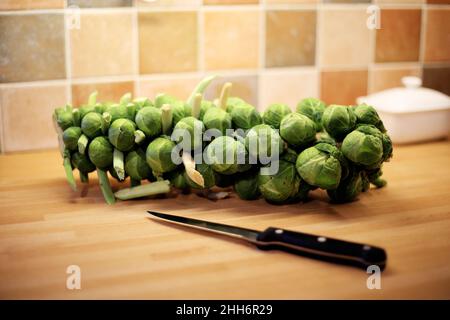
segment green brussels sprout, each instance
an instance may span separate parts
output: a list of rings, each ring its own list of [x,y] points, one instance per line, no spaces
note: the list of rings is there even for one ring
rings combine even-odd
[[[158,137],[149,144],[146,151],[146,160],[148,164],[156,175],[171,171],[176,169],[177,165],[173,163],[171,157],[172,149],[176,147],[175,143],[167,137]]]
[[[191,114],[191,107],[184,102],[182,101],[177,101],[171,104],[173,121],[173,126],[174,126],[182,119],[190,116]]]
[[[212,108],[216,107],[214,103],[210,101],[206,100],[202,100],[201,104],[200,111],[198,119],[202,121],[203,121],[204,116],[209,109]]]
[[[238,172],[242,172],[249,168],[247,163],[248,155],[243,143],[228,136],[222,136],[213,140],[206,149],[206,157],[207,163],[211,165],[212,169],[217,172],[226,175],[230,175]]]
[[[169,180],[171,185],[176,188],[181,190],[186,191],[190,188],[186,180],[185,175],[185,170],[183,169],[178,169],[172,171],[165,174],[165,178]]]
[[[290,148],[287,148],[283,154],[282,153],[281,159],[295,164],[297,160],[298,154],[296,151]]]
[[[108,113],[111,116],[110,121],[113,122],[118,119],[127,119],[135,121],[134,120],[134,118],[132,114],[130,115],[125,104],[113,104],[106,107],[104,112]]]
[[[226,188],[232,186],[234,183],[234,175],[226,175],[215,172],[215,176],[216,186],[222,188]]]
[[[81,128],[79,127],[70,127],[66,129],[65,129],[63,133],[63,141],[66,148],[72,151],[74,151],[78,149],[78,141],[80,137],[82,134]]]
[[[379,129],[382,133],[386,132],[384,125],[377,112],[374,107],[364,104],[354,107],[354,112],[356,116],[357,120],[357,124],[364,124],[373,125]]]
[[[217,107],[210,107],[205,113],[203,118],[203,122],[205,125],[206,129],[216,129],[220,131],[224,135],[226,134],[226,130],[232,128],[232,119],[229,113],[222,109]]]
[[[92,172],[96,169],[95,165],[91,162],[87,156],[82,154],[78,152],[72,153],[71,160],[73,167],[77,168],[80,172],[84,173],[88,173]]]
[[[147,107],[154,106],[152,101],[146,97],[138,97],[134,99],[133,99],[132,103],[135,105],[136,109],[136,111],[138,111],[142,108]]]
[[[152,174],[151,169],[146,161],[146,156],[144,151],[140,149],[136,149],[128,153],[125,160],[125,172],[129,175],[131,179],[138,181],[144,180],[146,179],[153,180],[154,178]]]
[[[121,173],[120,176],[118,172],[114,167],[110,167],[109,169],[108,167],[108,171],[111,176],[112,177],[116,180],[120,182],[122,182],[128,175],[127,176],[126,172],[119,172]]]
[[[231,115],[233,126],[236,128],[240,128],[245,130],[249,129],[262,122],[261,117],[257,111],[252,105],[248,104],[236,104],[232,109],[230,113]]]
[[[338,141],[342,141],[348,133],[349,133],[355,128],[356,124],[356,116],[353,109],[349,107],[340,105],[329,105],[325,110],[322,116],[322,123],[323,127],[328,133],[332,137]]]
[[[113,165],[113,152],[114,148],[113,147],[106,137],[100,136],[92,140],[88,148],[88,152],[89,158],[94,165],[98,168],[102,169],[106,169]]]
[[[238,105],[247,105],[247,104],[243,99],[236,97],[229,97],[226,102],[226,107],[227,105],[226,111],[229,113],[231,113],[234,107]]]
[[[389,159],[392,155],[392,143],[388,135],[383,133],[374,126],[370,125],[361,125],[345,137],[341,147],[342,152],[349,160],[358,165],[361,165],[367,168],[377,168],[385,161]]]
[[[108,107],[114,103],[96,103],[94,106],[94,111],[100,114],[103,114]]]
[[[91,112],[95,112],[95,109],[93,105],[83,105],[78,109],[80,113],[80,118],[83,119],[85,115]]]
[[[322,130],[322,116],[325,110],[326,106],[324,102],[318,99],[314,98],[306,98],[299,102],[296,109],[296,112],[304,115],[308,117],[313,120],[316,125],[316,131],[319,132]]]
[[[108,136],[109,140],[114,147],[119,150],[123,152],[131,150],[134,146],[135,142],[135,123],[127,119],[116,119],[111,125],[108,131]]]
[[[190,187],[196,189],[208,189],[214,186],[216,182],[215,181],[215,174],[212,168],[207,164],[203,163],[195,165],[195,168],[202,176],[204,180],[204,187],[202,187],[196,183],[191,179],[189,177],[186,172],[184,172],[184,176],[185,180]]]
[[[316,130],[315,125],[313,121],[307,117],[301,114],[297,113],[292,113],[287,115],[281,120],[280,127],[280,134],[283,139],[290,145],[295,148],[299,148],[304,147],[309,145],[315,141],[316,134]]]
[[[205,130],[204,124],[199,120],[191,116],[190,117],[186,117],[182,119],[175,125],[174,130],[179,130],[179,133],[182,133],[183,135],[178,136],[176,140],[177,143],[181,143],[184,138],[184,134],[189,134],[190,141],[189,142],[189,146],[190,150],[197,150],[202,147],[203,141],[203,134]]]
[[[248,132],[245,139],[245,145],[248,151],[253,163],[253,160],[259,160],[262,164],[267,164],[271,161],[278,160],[280,155],[284,152],[284,144],[277,130],[266,124],[255,125],[252,129],[251,128]]]
[[[179,102],[180,101],[176,98],[167,94],[158,94],[155,98],[154,105],[156,108],[160,108],[165,104],[169,104],[171,105],[177,102]]]
[[[387,182],[387,181],[381,178],[381,177],[383,173],[380,165],[380,167],[375,169],[369,170],[366,173],[366,177],[368,182],[374,185],[375,187],[380,188],[386,186]],[[369,187],[365,188],[368,189],[368,188]]]
[[[84,116],[81,122],[81,128],[84,134],[91,139],[104,134],[106,132],[107,128],[107,123],[102,116],[98,113],[94,112],[90,112]]]
[[[55,109],[54,114],[54,118],[59,127],[63,130],[67,130],[66,129],[75,125],[73,117],[72,107],[68,105],[67,106]]]
[[[267,107],[267,108],[262,116],[263,123],[264,123],[271,126],[276,129],[280,129],[280,124],[283,117],[291,113],[291,109],[287,105],[283,104],[272,104]]]
[[[258,187],[258,172],[254,170],[251,170],[244,173],[237,175],[235,181],[234,185],[234,189],[239,198],[245,200],[254,200],[259,198],[261,194]]]
[[[162,131],[161,110],[154,107],[144,107],[138,111],[136,115],[135,120],[137,126],[140,130],[144,132],[147,137],[152,137],[160,135]]]
[[[324,143],[319,143],[319,144],[304,150],[299,155],[296,162],[296,168],[302,179],[306,181],[310,185],[319,187],[323,189],[336,189],[341,181],[341,178],[345,178],[347,174],[347,164],[345,159],[341,152],[335,146]]]
[[[261,174],[263,168],[261,168],[258,178],[258,188],[263,197],[269,202],[279,204],[295,200],[298,194],[301,180],[296,171],[295,164],[284,160],[279,160],[279,169],[277,173],[273,175],[265,175]]]
[[[327,132],[321,131],[323,132],[318,133],[316,137],[317,137],[316,143],[325,143],[330,144],[334,146],[337,146],[336,140],[331,137]]]
[[[356,169],[352,169],[346,178],[341,180],[338,187],[333,190],[327,190],[328,195],[333,202],[340,203],[350,202],[356,199],[357,196],[363,191],[364,187],[364,181],[362,177],[362,172]]]

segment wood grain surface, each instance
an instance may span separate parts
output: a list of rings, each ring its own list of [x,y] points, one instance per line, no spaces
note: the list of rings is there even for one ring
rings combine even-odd
[[[212,202],[193,194],[166,199],[151,199],[123,202],[110,207],[104,203],[94,174],[87,194],[82,197],[83,190],[72,192],[66,183],[60,157],[56,150],[0,156],[0,298],[136,298],[171,299],[243,298],[247,299],[360,298],[450,298],[450,145],[448,141],[410,146],[396,146],[393,160],[385,165],[385,175],[389,183],[387,187],[361,195],[358,201],[342,205],[331,205],[322,191],[314,191],[311,202],[273,207],[262,200],[246,202],[235,198]],[[273,226],[377,245],[386,248],[388,255],[388,267],[381,276],[381,290],[369,290],[366,285],[368,275],[364,270],[317,261],[280,252],[264,252],[239,241],[154,221],[145,212],[149,209],[258,229]],[[66,289],[66,267],[77,264],[81,269],[81,290]]]

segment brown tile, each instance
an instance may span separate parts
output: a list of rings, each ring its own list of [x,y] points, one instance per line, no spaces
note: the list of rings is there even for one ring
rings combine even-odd
[[[4,151],[9,152],[36,149],[52,148],[57,146],[57,137],[52,124],[52,115],[54,108],[62,106],[67,103],[66,88],[64,84],[54,84],[43,86],[5,87],[0,89],[0,105],[2,109],[3,117],[2,127],[4,140]]]
[[[143,12],[139,13],[139,33],[140,73],[144,74],[174,72],[193,71],[197,69],[197,12],[185,12]]]
[[[391,88],[403,86],[401,81],[402,77],[409,76],[420,76],[420,67],[418,64],[417,66],[407,67],[387,67],[389,68],[375,66],[374,69],[369,72],[371,80],[371,87],[370,92],[376,92]]]
[[[289,105],[293,111],[298,103],[301,99],[308,97],[318,97],[318,82],[319,76],[316,70],[311,69],[311,70],[294,71],[288,70],[269,70],[260,75],[259,88],[261,93],[260,110],[262,111],[269,105],[273,103],[283,103]]]
[[[366,95],[367,93],[368,74],[367,70],[356,70],[352,71],[322,71],[321,76],[321,99],[325,101],[328,104],[342,104],[346,105],[355,104],[357,97]]]
[[[79,29],[70,30],[72,57],[72,75],[74,78],[83,77],[113,75],[124,75],[133,73],[132,13],[126,13],[107,12],[103,13],[89,13],[83,12],[81,16]]]
[[[214,100],[220,96],[220,92],[222,87],[225,82],[230,82],[233,84],[231,92],[231,96],[236,96],[241,98],[248,102],[256,107],[258,104],[258,77],[255,75],[243,75],[241,76],[224,76],[217,80],[212,83],[205,93],[205,98],[209,100]]]
[[[132,6],[133,2],[133,0],[68,0],[68,6],[73,5],[73,6],[77,6],[81,8],[87,8],[118,7],[127,7]]]
[[[421,24],[421,9],[381,9],[381,29],[377,30],[376,35],[376,51],[375,58],[376,62],[418,61],[419,57],[420,36]]]
[[[313,65],[315,61],[316,31],[316,11],[269,11],[266,15],[266,67],[281,67],[290,66]]]
[[[161,6],[169,6],[173,5],[182,6],[191,6],[200,5],[202,2],[202,0],[155,0],[151,2],[150,2],[143,0],[136,0],[136,5],[140,7]]]
[[[138,88],[137,96],[143,96],[148,97],[153,100],[156,95],[160,93],[166,93],[176,97],[179,99],[186,100],[197,83],[201,80],[200,76],[193,75],[191,76],[178,76],[173,78],[161,79],[150,79],[140,80]]]
[[[429,4],[450,4],[450,0],[427,0],[426,2]]]
[[[65,56],[64,33],[64,20],[62,14],[49,14],[23,15],[0,15],[0,82],[17,82],[65,78]]]
[[[204,21],[204,43],[205,65],[206,69],[250,69],[257,68],[258,64],[259,24],[259,13],[256,11],[228,11],[223,11],[205,12]]]
[[[431,88],[442,92],[450,96],[450,67],[443,67],[425,66],[423,70],[423,87]]]
[[[427,1],[425,0],[374,0],[374,3],[385,4],[419,4],[424,3]]]
[[[326,67],[339,65],[354,66],[368,65],[370,58],[370,30],[366,27],[367,15],[365,8],[355,9],[342,9],[338,10],[331,8],[322,11],[321,20],[321,25],[319,39],[321,48],[319,54],[321,65]],[[355,50],[349,50],[349,48],[358,48]]]
[[[73,84],[71,89],[72,91],[72,104],[77,107],[87,102],[89,96],[93,91],[98,90],[98,101],[107,102],[118,102],[122,95],[128,92],[134,93],[134,82],[130,81],[126,81],[124,82],[98,83],[85,83]]]
[[[450,61],[450,9],[427,9],[426,12],[427,16],[426,20],[427,26],[426,25],[425,46],[425,55],[424,60],[427,62]]]
[[[18,10],[41,9],[47,9],[64,8],[64,0],[32,0],[34,1],[26,0],[0,0],[0,11],[5,10]]]
[[[220,5],[239,4],[255,4],[259,3],[259,0],[203,0],[203,3],[209,5]]]

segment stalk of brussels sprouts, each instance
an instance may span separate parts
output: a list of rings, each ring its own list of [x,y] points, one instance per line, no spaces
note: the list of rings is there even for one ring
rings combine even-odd
[[[297,113],[290,113],[284,117],[281,121],[280,126],[280,134],[283,139],[291,146],[295,148],[302,148],[307,146],[311,144],[315,141],[316,133],[316,127],[313,121],[307,117],[301,114]]]
[[[266,124],[261,124],[255,126],[249,130],[245,138],[245,146],[249,154],[250,158],[250,163],[257,163],[257,161],[265,165],[272,161],[277,161],[284,150],[284,143],[281,138],[278,132],[270,126]]]
[[[155,195],[168,193],[170,190],[170,182],[167,180],[162,180],[154,182],[133,187],[129,188],[125,188],[120,190],[116,192],[113,196],[120,200],[127,200],[144,197]]]
[[[357,124],[365,124],[372,125],[376,127],[383,133],[387,132],[386,131],[385,127],[376,110],[371,106],[364,104],[354,107],[354,112],[356,116],[357,120]]]
[[[89,138],[94,138],[101,135],[105,134],[107,129],[109,125],[108,121],[104,119],[101,115],[95,112],[90,112],[84,116],[81,122],[81,128],[83,133]]]
[[[355,128],[357,119],[353,109],[349,107],[340,105],[329,105],[325,110],[322,116],[322,123],[323,127],[328,133],[328,134],[339,142],[343,140],[347,134],[349,134]]]
[[[81,128],[79,127],[70,127],[63,131],[63,141],[65,146],[68,150],[73,151],[77,150],[78,145],[78,141],[80,137],[82,134]]]
[[[236,176],[234,186],[234,190],[240,199],[247,200],[255,200],[259,198],[261,194],[259,190],[258,183],[258,171],[254,170],[250,170],[240,174]]]
[[[136,124],[139,129],[148,137],[153,137],[161,135],[162,129],[161,115],[162,111],[160,109],[150,106],[148,107],[144,107],[137,112],[135,119]]]
[[[74,191],[78,190],[77,189],[75,179],[73,175],[73,168],[71,162],[71,158],[70,151],[67,149],[65,149],[63,153],[63,165],[65,170],[66,178],[67,182],[68,180],[69,185],[72,189]]]
[[[289,161],[281,160],[279,162],[279,169],[277,173],[272,175],[263,175],[260,170],[258,177],[258,188],[264,198],[271,203],[280,204],[288,202],[297,199],[301,180],[296,171],[295,165]]]
[[[213,170],[221,174],[230,175],[239,172],[243,172],[249,169],[248,158],[248,154],[243,143],[228,136],[220,136],[211,142],[206,149],[205,154],[207,163],[210,164]]]
[[[274,129],[278,129],[280,128],[280,124],[283,117],[291,113],[292,112],[290,108],[285,104],[281,104],[275,103],[277,104],[272,104],[267,107],[262,116],[262,120],[264,124],[266,124],[274,128]]]
[[[172,161],[171,157],[172,149],[176,147],[175,143],[167,137],[163,136],[157,138],[150,143],[147,148],[146,153],[146,160],[148,164],[152,169],[153,173],[156,177],[160,177],[164,173],[169,172],[173,170],[177,167]]]
[[[318,132],[322,131],[322,116],[325,110],[326,106],[324,102],[318,99],[314,98],[306,98],[299,102],[296,109],[297,113],[302,114],[313,120],[316,125],[316,131]]]

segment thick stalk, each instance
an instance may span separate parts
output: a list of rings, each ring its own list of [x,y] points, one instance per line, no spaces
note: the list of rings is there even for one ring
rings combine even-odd
[[[194,102],[195,96],[195,95],[199,93],[202,94],[213,80],[218,76],[215,75],[210,76],[206,77],[200,81],[194,89],[191,94],[187,100],[187,104],[192,107]]]
[[[173,116],[171,106],[168,104],[164,104],[161,108],[162,115],[161,113],[162,128],[163,134],[168,135],[172,127]]]
[[[103,119],[105,123],[105,127],[108,128],[110,125],[112,118],[111,114],[108,112],[104,112],[102,115]]]
[[[140,130],[136,130],[134,134],[135,138],[135,143],[138,144],[139,144],[144,141],[146,137],[144,133]]]
[[[129,188],[122,189],[118,191],[114,194],[116,198],[122,200],[126,200],[144,197],[154,195],[168,193],[170,190],[170,184],[168,180],[163,180],[142,185]]]
[[[96,91],[92,92],[89,96],[87,105],[88,104],[89,106],[93,106],[95,105],[97,101],[98,91]]]
[[[232,85],[232,83],[228,82],[223,85],[220,96],[218,104],[219,108],[226,111],[227,107],[227,101],[231,91]]]
[[[67,182],[74,192],[75,191],[77,190],[75,179],[73,173],[73,169],[71,163],[70,154],[68,150],[65,150],[64,153],[63,164],[65,171]]]
[[[80,109],[73,109],[73,112],[72,112],[74,124],[75,126],[80,127],[81,123],[81,116],[79,110]]]
[[[117,174],[118,177],[122,182],[125,178],[124,159],[124,153],[117,149],[114,149],[113,156],[113,167],[114,169]]]
[[[87,136],[83,134],[82,134],[78,140],[78,152],[81,154],[85,154],[89,141]]]
[[[185,169],[186,173],[190,179],[203,188],[204,186],[204,179],[202,175],[195,168],[195,163],[191,156],[188,152],[183,152],[182,159]]]
[[[88,173],[79,171],[80,179],[81,182],[85,184],[89,183],[89,180]]]
[[[119,103],[125,105],[126,105],[131,102],[132,97],[131,93],[127,92],[129,93],[124,94],[120,99]]]
[[[197,119],[199,118],[201,106],[202,99],[202,95],[199,93],[195,95],[194,101],[192,107],[192,116]]]
[[[115,203],[115,199],[113,191],[112,191],[110,183],[108,178],[107,173],[105,170],[97,168],[97,173],[99,181],[99,184],[105,200],[107,204],[113,204]]]

